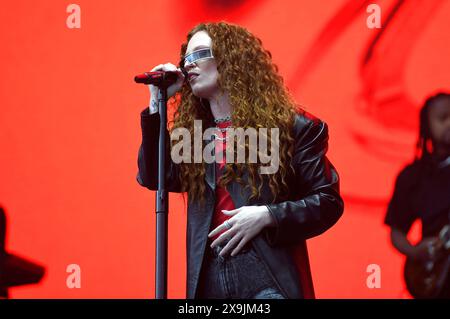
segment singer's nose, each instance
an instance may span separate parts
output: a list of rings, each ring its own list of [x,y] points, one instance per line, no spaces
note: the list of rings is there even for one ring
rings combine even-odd
[[[192,63],[188,63],[184,65],[184,68],[187,72],[193,68],[197,66],[195,62],[190,62]]]

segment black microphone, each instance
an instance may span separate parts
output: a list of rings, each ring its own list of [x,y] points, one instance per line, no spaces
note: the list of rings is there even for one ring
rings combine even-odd
[[[152,72],[146,72],[142,74],[136,75],[134,79],[136,83],[142,83],[147,85],[150,84],[157,86],[162,86],[167,87],[171,85],[177,81],[178,77],[178,75],[176,71],[154,71]]]

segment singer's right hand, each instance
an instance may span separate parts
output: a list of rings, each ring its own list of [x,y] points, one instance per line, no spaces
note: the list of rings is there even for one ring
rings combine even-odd
[[[167,98],[169,98],[177,93],[181,88],[183,84],[185,78],[181,70],[171,63],[167,63],[165,64],[161,64],[155,67],[151,70],[151,72],[158,71],[176,71],[178,75],[178,78],[176,82],[168,87],[167,90]],[[151,85],[148,85],[150,91],[151,97],[151,99],[157,99],[158,89],[159,88],[155,86],[150,84]]]

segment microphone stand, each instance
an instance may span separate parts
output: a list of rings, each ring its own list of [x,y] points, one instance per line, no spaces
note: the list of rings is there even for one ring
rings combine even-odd
[[[135,77],[135,83],[151,84],[158,87],[158,107],[160,118],[158,156],[158,185],[156,195],[156,283],[155,287],[156,293],[156,299],[167,299],[167,265],[168,255],[167,251],[168,241],[168,194],[166,188],[166,140],[167,118],[167,88],[177,81],[177,73],[169,71],[164,72],[158,71],[156,72],[146,72]]]
[[[159,82],[153,85],[158,86],[158,107],[160,119],[158,155],[158,188],[156,194],[156,284],[155,288],[156,292],[156,299],[167,299],[167,293],[168,237],[168,193],[166,189],[166,140],[167,118],[167,87],[173,84],[173,74],[171,81],[169,73],[164,73]]]

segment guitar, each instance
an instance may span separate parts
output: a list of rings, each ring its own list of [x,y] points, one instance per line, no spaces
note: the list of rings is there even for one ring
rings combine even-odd
[[[446,281],[449,275],[450,265],[450,225],[445,225],[439,233],[436,248],[436,253],[434,254],[434,258],[426,261],[409,258],[406,259],[404,270],[404,277],[407,289],[413,297],[417,299],[440,298]]]

